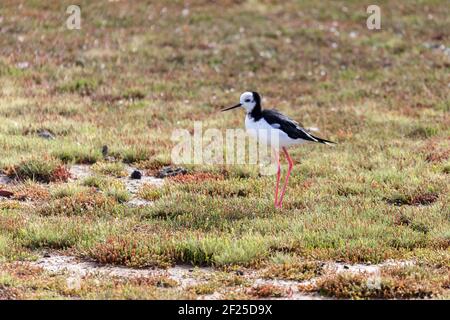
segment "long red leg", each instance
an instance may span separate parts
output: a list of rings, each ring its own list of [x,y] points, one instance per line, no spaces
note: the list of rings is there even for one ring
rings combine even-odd
[[[278,151],[274,150],[277,162],[277,179],[276,183],[275,194],[274,199],[275,199],[274,203],[275,207],[278,207],[278,193],[280,180],[281,172],[280,162],[279,155]]]
[[[286,156],[288,163],[288,169],[285,181],[280,198],[278,205],[278,207],[282,208],[282,204],[283,198],[285,194],[288,183],[289,177],[291,173],[293,165],[293,162],[286,148],[284,147],[283,146],[283,151]]]

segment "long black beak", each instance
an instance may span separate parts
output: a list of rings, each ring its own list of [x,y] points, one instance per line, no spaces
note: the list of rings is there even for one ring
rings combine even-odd
[[[233,109],[240,107],[241,107],[241,103],[237,104],[237,105],[227,108],[221,110],[222,112],[225,111]]]

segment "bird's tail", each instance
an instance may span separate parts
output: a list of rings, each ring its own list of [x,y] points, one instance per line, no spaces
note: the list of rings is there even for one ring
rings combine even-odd
[[[338,143],[334,142],[324,139],[314,136],[313,136],[317,141],[317,142],[331,146],[334,146]]]

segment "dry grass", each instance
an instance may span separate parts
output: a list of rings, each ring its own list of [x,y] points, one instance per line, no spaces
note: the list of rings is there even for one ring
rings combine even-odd
[[[256,297],[260,298],[277,297],[282,297],[286,295],[286,292],[284,292],[284,289],[278,286],[269,284],[264,284],[266,285],[260,285],[253,287],[249,290],[249,294]]]
[[[396,267],[383,269],[380,275],[360,274],[343,273],[327,276],[317,281],[313,286],[313,291],[317,290],[322,294],[339,298],[366,299],[370,298],[375,299],[399,299],[422,298],[432,298],[437,296],[447,289],[449,281],[448,270],[444,269],[438,270],[424,269],[413,267]]]
[[[52,158],[44,157],[44,159],[40,159],[34,158],[27,160],[21,161],[18,165],[9,167],[5,169],[6,174],[11,177],[23,181],[28,179],[33,180],[40,182],[46,183],[53,182],[67,182],[70,177],[70,172],[58,161]]]
[[[303,262],[283,263],[281,264],[277,263],[270,265],[268,269],[264,272],[264,277],[270,279],[282,279],[300,281],[308,280],[316,277],[322,274],[322,266],[320,262],[315,261],[313,262]]]

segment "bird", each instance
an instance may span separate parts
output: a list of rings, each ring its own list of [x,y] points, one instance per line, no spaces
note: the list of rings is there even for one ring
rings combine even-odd
[[[248,133],[258,141],[270,146],[274,151],[277,163],[277,177],[275,190],[274,203],[275,208],[282,208],[283,200],[294,163],[286,148],[308,142],[318,143],[333,146],[337,143],[313,135],[304,128],[297,122],[275,109],[263,109],[261,104],[262,100],[261,95],[257,92],[251,91],[247,91],[241,94],[239,103],[233,106],[221,110],[222,112],[242,107],[246,110],[245,127]],[[286,156],[288,164],[288,169],[284,184],[279,196],[279,189],[281,173],[280,154],[280,148]]]

